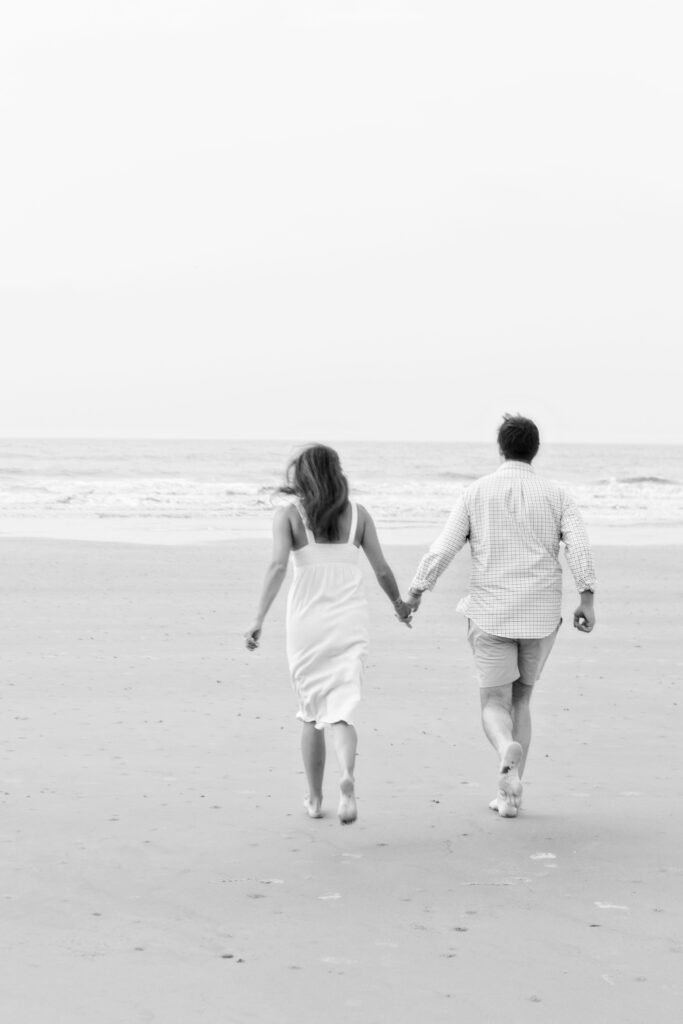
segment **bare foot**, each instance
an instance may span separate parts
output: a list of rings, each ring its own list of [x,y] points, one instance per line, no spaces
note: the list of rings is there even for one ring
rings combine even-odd
[[[307,796],[304,800],[304,806],[309,817],[316,819],[323,817],[322,806],[322,797],[313,797]]]
[[[500,817],[516,817],[518,813],[521,803],[523,788],[519,773],[519,767],[523,754],[521,745],[514,740],[507,747],[502,757],[498,782],[498,794],[495,801],[490,804],[491,809],[497,809]],[[497,803],[497,808],[493,806]]]
[[[357,817],[357,808],[355,796],[354,781],[351,777],[343,778],[340,784],[340,799],[337,813],[341,824],[350,824],[356,821]]]
[[[500,790],[498,795],[489,803],[489,808],[503,817],[516,817],[521,806],[521,782],[519,782],[520,792],[517,794],[509,794],[502,790]]]

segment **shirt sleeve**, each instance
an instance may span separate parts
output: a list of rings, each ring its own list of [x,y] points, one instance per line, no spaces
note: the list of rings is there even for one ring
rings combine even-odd
[[[463,498],[461,498],[451,512],[443,530],[422,559],[410,587],[416,591],[433,590],[439,577],[468,539],[470,531],[470,521],[468,512]]]
[[[589,589],[594,590],[596,579],[592,554],[586,528],[578,508],[571,497],[565,493],[562,512],[561,525],[561,538],[565,546],[565,556],[579,592]]]

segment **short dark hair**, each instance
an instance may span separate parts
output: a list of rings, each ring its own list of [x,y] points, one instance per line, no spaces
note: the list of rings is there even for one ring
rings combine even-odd
[[[506,459],[526,462],[530,463],[536,455],[540,446],[540,438],[538,428],[533,421],[520,415],[513,416],[509,414],[505,414],[501,425],[498,430],[497,440],[501,452]]]

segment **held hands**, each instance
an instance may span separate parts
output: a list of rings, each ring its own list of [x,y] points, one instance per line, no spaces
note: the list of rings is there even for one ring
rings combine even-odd
[[[397,618],[407,626],[412,629],[412,616],[418,609],[420,605],[422,594],[410,591],[405,601],[400,597],[394,602],[394,606]]]
[[[409,590],[407,597],[405,601],[399,597],[394,604],[396,612],[397,618],[408,626],[412,628],[412,616],[419,609],[422,598],[422,593],[417,591]]]
[[[404,601],[399,597],[393,603],[393,605],[397,619],[401,622],[405,624],[408,628],[412,628],[412,621],[411,623],[413,609],[410,604]]]

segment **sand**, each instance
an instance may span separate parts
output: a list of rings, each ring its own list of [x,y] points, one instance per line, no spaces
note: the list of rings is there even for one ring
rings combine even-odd
[[[679,1019],[683,942],[680,708],[683,547],[598,548],[598,627],[588,638],[570,628],[574,598],[568,585],[563,629],[535,698],[534,743],[528,763],[524,810],[517,820],[501,820],[486,806],[495,792],[495,757],[481,734],[470,657],[455,602],[465,587],[468,556],[463,553],[424,603],[412,632],[399,625],[379,588],[370,588],[373,644],[361,716],[358,770],[359,822],[344,828],[336,821],[336,768],[330,756],[324,819],[312,822],[301,808],[305,789],[284,652],[284,593],[271,611],[258,653],[243,648],[269,550],[263,542],[168,547],[41,540],[4,540],[0,542],[2,643],[1,878],[2,1019],[30,1024],[130,1024],[388,1022],[665,1021]],[[406,586],[420,551],[406,547],[387,549],[399,579]]]

